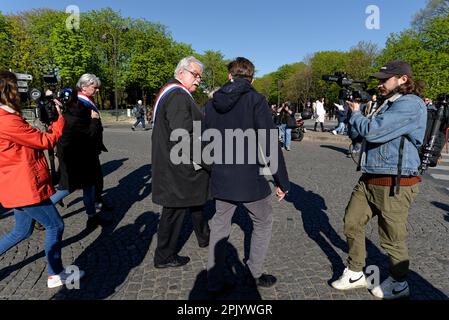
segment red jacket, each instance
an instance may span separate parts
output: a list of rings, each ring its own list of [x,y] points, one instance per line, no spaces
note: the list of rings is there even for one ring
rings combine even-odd
[[[65,121],[63,117],[59,117],[57,121],[51,127],[53,133],[45,133],[30,126],[17,112],[6,106],[0,104],[0,204],[6,208],[14,208],[37,204],[47,199],[55,192],[51,179],[46,159],[43,150],[48,149],[53,147],[61,136]]]

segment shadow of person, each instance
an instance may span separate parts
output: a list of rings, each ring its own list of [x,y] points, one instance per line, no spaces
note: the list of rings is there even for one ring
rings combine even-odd
[[[444,217],[445,221],[449,222],[449,205],[440,202],[434,201],[430,202],[436,207],[445,211],[446,211],[446,213]]]
[[[124,159],[112,160],[101,165],[102,168],[103,178],[119,169],[129,158],[122,158]],[[69,207],[76,204],[81,201],[83,200],[82,196],[74,199],[71,202],[67,203],[66,207]]]
[[[112,173],[119,169],[129,158],[124,158],[122,159],[112,160],[103,164],[102,163],[102,167],[103,177],[105,177],[111,173]]]
[[[324,199],[320,195],[316,194],[311,191],[306,191],[295,183],[291,182],[291,189],[285,201],[291,202],[301,215],[304,229],[309,238],[316,242],[316,243],[326,255],[332,265],[333,275],[331,281],[335,280],[339,275],[339,272],[344,269],[345,266],[340,256],[330,244],[347,253],[347,244],[336,232],[330,223],[327,214],[324,210],[327,209]]]
[[[153,237],[157,230],[159,215],[152,212],[145,212],[136,219],[135,223],[124,226],[116,230],[107,236],[107,242],[97,242],[89,246],[76,260],[74,264],[87,273],[81,281],[79,290],[71,290],[64,287],[51,298],[56,300],[69,299],[104,299],[113,295],[120,286],[124,284],[131,270],[142,263],[147,253],[152,241]]]
[[[261,300],[261,296],[256,286],[254,287],[248,286],[245,276],[245,266],[240,260],[237,250],[233,245],[229,243],[227,239],[222,239],[215,245],[216,251],[217,254],[218,250],[223,250],[226,252],[225,261],[221,262],[224,268],[213,267],[209,272],[209,277],[218,277],[218,280],[228,284],[223,290],[214,293],[208,292],[208,274],[207,270],[202,270],[197,276],[193,287],[189,295],[189,300]],[[215,255],[215,260],[219,259],[217,255]]]
[[[110,197],[116,201],[120,200],[120,203],[116,203],[113,213],[107,213],[112,218],[111,225],[102,228],[99,237],[87,248],[81,254],[79,258],[83,260],[86,251],[92,254],[91,247],[98,248],[103,242],[106,248],[109,240],[109,236],[117,226],[131,207],[136,203],[148,197],[151,193],[151,183],[147,182],[151,179],[151,165],[145,165],[127,175],[119,181],[117,186],[108,190]],[[0,273],[0,280],[3,279],[13,272],[46,255],[42,251],[22,261],[1,270]],[[95,230],[84,229],[74,236],[62,241],[62,255],[64,255],[64,248],[83,239]],[[88,273],[96,270],[85,269],[85,265],[78,264],[78,257],[73,263]],[[154,222],[157,229],[158,220]],[[88,219],[81,216],[80,219]],[[66,223],[66,229],[68,228]]]
[[[410,287],[410,295],[409,299],[416,300],[449,300],[448,296],[440,290],[436,288],[428,281],[415,271],[410,270],[407,277],[407,281]],[[367,257],[366,262],[366,266],[374,265],[378,267],[380,272],[380,283],[387,278],[389,274],[389,260],[387,254],[380,250],[378,246],[374,244],[370,239],[366,239]],[[404,263],[409,264],[409,261],[404,261]]]
[[[340,152],[346,154],[347,154],[348,151],[347,148],[342,148],[330,145],[320,145],[321,148],[325,148]]]

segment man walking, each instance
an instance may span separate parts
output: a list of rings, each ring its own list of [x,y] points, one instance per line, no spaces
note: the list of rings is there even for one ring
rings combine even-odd
[[[134,125],[130,128],[134,131],[137,126],[141,123],[144,130],[147,130],[145,124],[146,109],[144,105],[142,104],[142,100],[138,100],[138,101],[137,105],[133,108],[133,114],[136,118],[136,123],[135,121]]]
[[[227,240],[230,234],[232,218],[237,206],[241,204],[246,207],[253,222],[253,227],[249,259],[246,264],[246,273],[249,283],[255,286],[269,287],[275,284],[276,280],[274,276],[263,273],[263,265],[271,238],[272,222],[271,190],[267,180],[260,173],[260,164],[250,162],[249,159],[257,157],[258,146],[251,147],[251,139],[239,148],[235,145],[228,145],[226,138],[222,146],[226,144],[224,157],[226,160],[213,164],[211,175],[211,191],[216,203],[216,212],[209,224],[211,229],[207,270],[208,270],[208,291],[213,292],[220,292],[226,285],[223,279],[223,272],[226,254],[225,250]],[[276,129],[272,119],[271,111],[266,99],[253,88],[251,84],[253,80],[255,69],[254,65],[247,59],[240,57],[228,64],[229,82],[216,92],[205,108],[206,129],[219,130],[221,137],[226,137],[228,131],[247,133],[262,131],[271,139],[267,145],[271,146],[274,142],[274,148],[268,148],[268,154],[275,155],[271,161],[278,164],[276,172],[272,172],[276,185],[276,195],[280,202],[289,190],[289,181],[283,156],[279,144]],[[237,164],[236,158],[244,159],[244,163]],[[270,135],[270,131],[274,131],[274,135]],[[229,158],[234,160],[231,164]],[[259,144],[265,143],[259,140]]]
[[[182,59],[177,66],[174,73],[175,78],[162,89],[155,102],[154,111],[152,142],[152,172],[153,202],[163,207],[158,230],[158,241],[154,259],[155,268],[177,267],[187,264],[191,258],[178,255],[177,244],[186,210],[191,211],[194,230],[200,247],[206,247],[209,242],[209,228],[203,216],[203,207],[208,197],[208,186],[209,174],[202,168],[192,163],[186,164],[175,164],[171,161],[170,154],[172,147],[177,144],[169,138],[174,130],[181,129],[188,134],[188,138],[192,143],[193,129],[193,121],[202,121],[203,117],[191,94],[196,90],[202,80],[203,64],[193,56]]]

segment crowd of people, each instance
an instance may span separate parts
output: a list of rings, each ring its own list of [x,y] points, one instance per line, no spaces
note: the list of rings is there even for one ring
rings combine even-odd
[[[160,91],[152,111],[152,201],[162,207],[157,236],[157,245],[154,257],[154,268],[176,268],[188,264],[191,257],[179,255],[178,241],[185,215],[191,216],[199,248],[208,248],[207,279],[210,294],[221,294],[234,285],[222,276],[226,265],[226,250],[231,231],[232,218],[237,207],[244,206],[253,223],[248,261],[244,261],[247,286],[270,287],[277,283],[276,276],[265,272],[264,265],[271,237],[273,221],[272,196],[281,201],[289,194],[290,184],[282,149],[291,150],[291,130],[294,114],[290,104],[268,106],[266,99],[252,87],[256,67],[247,59],[239,56],[228,64],[228,82],[213,93],[204,108],[200,109],[192,95],[201,83],[204,65],[195,57],[187,57],[178,62],[172,79]],[[21,117],[16,78],[12,72],[1,71],[0,78],[0,163],[3,169],[0,173],[0,204],[14,210],[15,224],[13,230],[0,238],[0,255],[31,235],[36,220],[46,228],[45,251],[48,264],[48,287],[62,286],[67,278],[61,259],[61,242],[64,226],[55,204],[75,190],[83,190],[83,200],[87,215],[87,228],[106,227],[112,221],[96,211],[96,203],[105,205],[101,198],[103,183],[99,154],[106,150],[102,140],[103,129],[99,112],[93,99],[102,82],[93,74],[83,74],[75,87],[65,89],[68,96],[67,110],[62,114],[59,101],[54,100],[59,116],[46,133],[33,128]],[[346,267],[339,278],[331,284],[337,291],[369,286],[364,273],[366,249],[364,228],[373,215],[378,217],[380,245],[387,251],[390,263],[389,276],[385,281],[368,288],[374,296],[388,300],[410,295],[407,280],[409,265],[406,228],[409,209],[418,192],[420,159],[417,151],[423,142],[428,107],[420,97],[421,86],[414,81],[410,65],[402,60],[388,62],[377,74],[379,96],[364,108],[358,103],[345,101],[335,134],[344,133],[347,122],[351,139],[359,139],[362,156],[359,164],[362,174],[347,206],[344,218],[344,232],[349,247]],[[266,141],[257,140],[258,146],[252,149],[249,142],[239,149],[234,143],[228,151],[226,141],[222,141],[223,150],[214,154],[214,162],[210,163],[190,152],[198,139],[193,125],[200,122],[202,131],[213,130],[221,137],[226,137],[227,130],[265,132]],[[61,175],[57,191],[53,186],[43,150],[55,147],[59,158]],[[306,107],[313,110],[316,130],[319,123],[323,132],[325,118],[324,97],[320,97],[313,104],[309,102]],[[178,153],[185,161],[174,164],[172,151],[184,137],[191,149],[180,148]],[[139,100],[133,131],[140,123],[145,130],[145,109]],[[215,213],[208,222],[203,209],[208,201],[214,201]],[[274,184],[272,189],[261,167],[267,168],[267,158],[277,166],[268,173]],[[208,142],[203,140],[199,145],[206,150]],[[177,141],[172,140],[174,131],[180,134]],[[387,151],[390,157],[378,157]],[[236,161],[241,154],[244,162]],[[252,163],[251,158],[261,160]]]

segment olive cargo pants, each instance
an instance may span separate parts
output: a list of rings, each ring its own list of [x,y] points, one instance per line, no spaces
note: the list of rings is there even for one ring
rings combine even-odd
[[[364,269],[366,256],[365,235],[365,226],[374,215],[378,215],[378,228],[380,243],[381,247],[387,252],[390,262],[390,274],[396,281],[402,281],[406,278],[409,268],[409,259],[407,241],[407,224],[408,212],[411,204],[417,196],[419,190],[418,185],[408,186],[401,186],[399,194],[391,195],[391,186],[368,185],[360,180],[354,189],[350,200],[346,209],[344,220],[344,233],[347,239],[349,250],[347,263],[350,270],[358,272]]]

